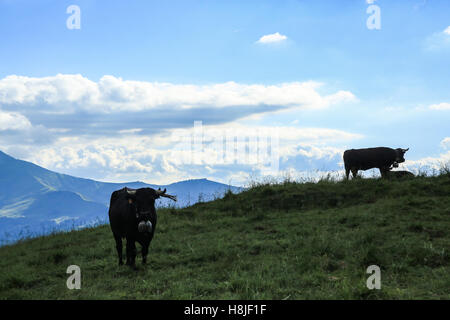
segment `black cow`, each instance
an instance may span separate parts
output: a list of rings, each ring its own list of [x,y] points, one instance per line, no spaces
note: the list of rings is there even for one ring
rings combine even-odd
[[[393,167],[398,167],[398,163],[405,162],[404,155],[409,149],[403,149],[399,148],[395,149],[384,147],[375,147],[377,148],[354,149],[346,150],[343,155],[346,177],[348,180],[350,171],[352,172],[354,178],[357,176],[358,170],[366,170],[374,168],[379,168],[382,177],[386,177],[387,172]]]
[[[166,188],[163,191],[150,188],[130,189],[126,188],[112,192],[110,203],[109,214],[110,226],[116,242],[116,247],[119,259],[119,265],[123,265],[122,256],[122,238],[126,238],[126,253],[127,257],[126,264],[135,268],[136,249],[135,242],[137,241],[142,247],[142,261],[145,265],[149,246],[154,234],[157,221],[157,217],[155,207],[155,200],[161,197],[166,197],[176,201],[176,197],[166,194]]]

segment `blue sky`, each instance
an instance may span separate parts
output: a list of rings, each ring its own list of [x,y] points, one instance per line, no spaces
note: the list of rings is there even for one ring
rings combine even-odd
[[[340,170],[341,152],[346,148],[382,146],[411,148],[406,157],[411,168],[449,161],[450,79],[450,3],[446,1],[364,1],[64,1],[0,0],[0,150],[60,172],[108,181],[142,180],[154,183],[204,177],[225,182],[232,180],[242,184],[249,172],[262,173],[261,167],[249,165],[219,165],[206,162],[196,167],[173,160],[174,149],[167,139],[176,129],[192,130],[194,121],[202,121],[204,128],[218,131],[233,128],[242,134],[282,127],[280,171]],[[81,29],[68,30],[66,8],[76,4],[81,10]],[[379,7],[381,20],[379,31],[367,29],[366,22],[370,15],[365,11],[372,5]],[[261,36],[277,34],[284,36],[280,41],[261,43]],[[170,84],[170,91],[160,87],[161,83]]]

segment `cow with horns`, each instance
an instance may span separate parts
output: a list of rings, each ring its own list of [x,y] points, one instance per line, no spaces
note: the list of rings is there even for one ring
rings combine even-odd
[[[148,248],[153,237],[157,221],[155,205],[155,200],[162,196],[170,199],[176,201],[176,197],[171,195],[166,194],[166,189],[162,190],[156,190],[149,188],[131,189],[126,187],[112,193],[110,202],[109,215],[110,226],[115,240],[119,261],[119,265],[123,265],[122,256],[122,239],[126,238],[126,264],[135,268],[136,248],[135,242],[138,242],[142,248],[142,263],[145,264],[148,252]]]
[[[366,170],[374,168],[378,168],[382,177],[387,177],[389,171],[394,167],[398,167],[398,164],[405,161],[404,155],[409,149],[405,149],[399,148],[395,149],[384,147],[375,147],[377,148],[354,149],[346,150],[343,155],[346,177],[348,180],[350,171],[352,172],[354,178],[357,176],[358,170]]]

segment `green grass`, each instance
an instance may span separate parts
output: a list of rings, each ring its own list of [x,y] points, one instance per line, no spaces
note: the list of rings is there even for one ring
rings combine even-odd
[[[21,241],[17,244],[0,247],[0,299],[349,299],[450,299],[450,173],[444,172],[438,176],[391,181],[379,179],[357,179],[349,181],[334,181],[327,179],[314,183],[287,183],[256,185],[248,191],[236,195],[229,193],[222,199],[182,209],[162,209],[158,211],[158,226],[150,249],[148,265],[142,266],[140,256],[137,260],[138,270],[134,271],[126,266],[118,266],[114,240],[109,225]],[[80,266],[82,275],[81,290],[68,290],[66,268],[73,264]],[[381,268],[381,290],[370,290],[366,288],[367,267],[374,264]]]

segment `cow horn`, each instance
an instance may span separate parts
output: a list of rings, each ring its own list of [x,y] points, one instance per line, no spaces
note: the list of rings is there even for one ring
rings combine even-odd
[[[156,194],[159,196],[161,196],[165,194],[166,190],[165,188],[162,192],[160,188],[159,187],[157,191],[156,189]]]
[[[164,194],[159,195],[162,197],[165,197],[170,199],[174,201],[177,201],[177,197],[172,195]]]
[[[174,201],[178,201],[177,200],[176,196],[171,195],[167,194],[166,195],[166,190],[165,188],[162,192],[159,188],[157,191],[156,189],[156,194],[161,197],[165,197],[170,199]]]
[[[407,152],[409,149],[408,147],[407,149],[403,149],[403,152]]]

